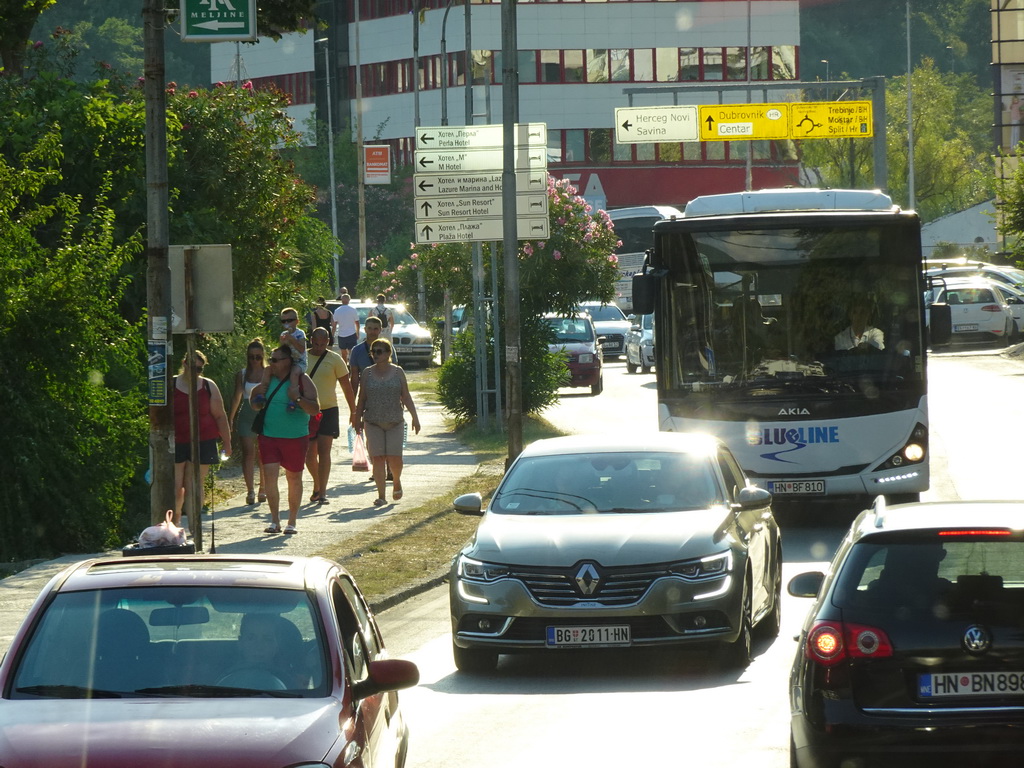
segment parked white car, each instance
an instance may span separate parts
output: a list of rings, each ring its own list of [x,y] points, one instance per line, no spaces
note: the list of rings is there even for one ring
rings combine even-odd
[[[952,341],[990,341],[995,339],[1007,345],[1018,335],[1019,326],[1014,317],[1007,293],[1002,285],[984,279],[963,280],[946,279],[934,284],[926,293],[926,304],[929,308],[935,304],[946,304],[950,308]],[[926,313],[926,323],[930,325],[930,308]]]

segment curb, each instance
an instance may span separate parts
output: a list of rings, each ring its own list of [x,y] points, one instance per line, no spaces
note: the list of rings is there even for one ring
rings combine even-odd
[[[381,613],[413,597],[440,586],[448,581],[448,568],[442,573],[423,581],[402,589],[392,594],[369,603],[371,610],[375,613]]]

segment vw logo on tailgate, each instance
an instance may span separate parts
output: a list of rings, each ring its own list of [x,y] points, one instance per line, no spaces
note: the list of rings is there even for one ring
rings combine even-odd
[[[962,642],[963,646],[967,652],[974,654],[980,654],[985,652],[991,647],[991,638],[990,634],[986,628],[980,625],[975,624],[967,628],[964,634]]]

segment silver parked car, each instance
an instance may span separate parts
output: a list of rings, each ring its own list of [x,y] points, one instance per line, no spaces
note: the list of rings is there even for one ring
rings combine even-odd
[[[625,338],[625,346],[626,368],[629,374],[636,373],[638,369],[645,374],[649,374],[654,364],[654,314],[645,314],[631,317],[632,325]]]
[[[509,469],[485,511],[479,493],[460,496],[454,502],[458,512],[484,515],[474,538],[455,559],[449,581],[454,660],[459,671],[484,672],[495,669],[499,654],[599,647],[630,648],[717,642],[723,662],[740,668],[749,662],[754,627],[774,636],[779,628],[782,554],[780,530],[772,514],[770,493],[750,485],[729,449],[715,437],[695,434],[657,433],[625,438],[581,435],[537,441],[524,450]]]
[[[603,353],[605,359],[610,360],[624,354],[624,339],[630,328],[630,323],[623,312],[614,302],[606,304],[588,301],[579,304],[579,310],[590,315],[593,321],[597,334],[601,339],[601,345]]]

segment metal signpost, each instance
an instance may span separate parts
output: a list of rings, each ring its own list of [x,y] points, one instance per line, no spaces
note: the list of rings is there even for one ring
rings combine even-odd
[[[422,127],[416,129],[415,169],[416,243],[501,241],[503,236],[504,207],[503,196],[503,125],[486,125]],[[550,235],[548,212],[546,125],[541,122],[514,125],[514,146],[516,198],[515,203],[517,234],[520,239],[547,239]]]
[[[257,37],[256,0],[181,0],[181,41],[193,42],[255,41]]]

